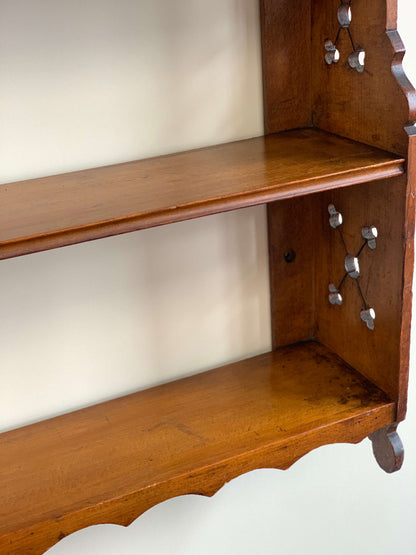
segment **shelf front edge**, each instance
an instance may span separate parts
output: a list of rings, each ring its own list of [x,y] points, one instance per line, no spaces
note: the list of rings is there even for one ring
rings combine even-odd
[[[65,536],[91,525],[110,523],[126,526],[151,507],[170,498],[187,494],[213,495],[223,484],[244,473],[261,468],[286,469],[306,453],[320,446],[337,442],[357,443],[373,432],[395,421],[395,404],[380,390],[319,343],[313,341],[294,345],[77,411],[0,435],[0,554],[42,553]]]
[[[89,224],[67,229],[58,230],[38,235],[20,238],[10,241],[0,242],[0,260],[6,259],[113,236],[215,214],[258,205],[332,189],[345,187],[367,182],[398,176],[405,173],[403,158],[380,164],[327,176],[298,180],[283,185],[279,184],[259,190],[177,206],[148,213],[131,214],[125,217]]]
[[[41,555],[60,540],[83,528],[101,524],[111,524],[127,526],[152,507],[171,498],[188,494],[195,494],[210,497],[228,482],[242,474],[256,469],[269,468],[285,470],[306,454],[320,446],[339,442],[342,436],[342,443],[358,443],[378,429],[394,421],[395,403],[387,403],[383,406],[367,410],[362,413],[294,436],[288,441],[273,443],[264,447],[243,454],[238,457],[218,463],[149,487],[148,491],[144,490],[90,506],[48,522],[42,522],[0,537],[0,554],[19,555],[24,552]]]

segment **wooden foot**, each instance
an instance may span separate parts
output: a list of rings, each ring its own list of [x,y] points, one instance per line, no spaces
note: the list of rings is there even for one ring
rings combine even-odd
[[[380,429],[370,435],[369,438],[372,442],[373,452],[378,464],[385,472],[390,473],[397,471],[401,468],[404,457],[404,450],[402,442],[396,430],[398,425],[396,422],[392,424]]]

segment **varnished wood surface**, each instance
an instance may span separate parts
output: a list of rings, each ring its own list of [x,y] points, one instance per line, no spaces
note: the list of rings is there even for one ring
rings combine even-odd
[[[402,314],[400,336],[400,364],[398,380],[399,386],[398,412],[397,419],[399,422],[405,418],[407,406],[410,354],[411,328],[412,316],[412,297],[413,277],[415,260],[414,253],[416,207],[415,206],[416,184],[416,129],[414,125],[410,125],[407,130],[409,134],[409,146],[407,172],[406,201],[406,211],[403,234],[403,249],[404,253],[403,268],[402,298],[401,313]]]
[[[211,371],[3,434],[0,438],[0,554],[39,554],[65,536],[83,527],[101,523],[128,524],[153,505],[173,496],[189,493],[211,495],[225,483],[240,474],[259,467],[286,468],[311,449],[332,442],[356,442],[378,429],[394,421],[394,404],[383,393],[345,365],[339,358],[317,343],[311,342],[288,347]]]
[[[263,83],[264,113],[265,133],[275,133],[288,129],[312,126],[311,47],[311,0],[305,0],[260,0],[262,53]]]
[[[319,227],[322,203],[322,194],[316,194],[270,203],[268,207],[268,242],[269,248],[270,298],[272,342],[274,348],[317,337],[317,328],[315,295],[316,283],[320,278],[316,271],[316,251],[321,242]],[[293,261],[289,262],[284,258],[287,252],[293,252],[295,257]]]
[[[156,158],[4,185],[0,185],[0,258],[6,258],[140,229],[275,200],[396,175],[403,172],[403,158],[314,129],[303,129]]]
[[[345,189],[337,189],[309,196],[290,199],[270,204],[268,212],[272,331],[273,347],[315,337],[388,394],[397,404],[397,421],[403,420],[405,414],[410,330],[413,247],[413,228],[414,210],[412,188],[408,189],[406,176],[362,184]],[[328,298],[328,284],[333,283],[339,285],[345,273],[345,251],[339,232],[329,226],[328,204],[334,204],[343,216],[342,233],[348,252],[355,255],[363,245],[362,226],[375,225],[378,231],[377,246],[373,251],[366,246],[360,256],[360,286],[367,302],[376,312],[375,330],[369,330],[359,316],[364,306],[355,282],[347,276],[342,287],[343,304],[339,306],[330,304]],[[285,262],[284,253],[291,249],[297,254],[292,263]]]
[[[408,368],[402,367],[401,358],[401,327],[403,304],[403,293],[405,253],[406,183],[405,175],[389,180],[384,180],[351,188],[346,195],[340,190],[322,194],[321,230],[316,232],[321,235],[316,261],[316,305],[318,328],[318,337],[321,341],[398,402],[399,414],[397,418],[401,420],[402,372],[408,373]],[[328,301],[328,284],[332,282],[339,284],[345,272],[344,264],[345,253],[339,234],[329,226],[327,207],[332,202],[343,215],[343,235],[348,251],[354,254],[358,252],[363,242],[360,231],[364,225],[375,225],[378,231],[377,245],[375,251],[365,247],[360,257],[360,274],[359,283],[368,305],[374,308],[376,316],[374,331],[369,330],[360,318],[360,310],[364,307],[354,280],[350,278],[345,279],[342,294],[344,299],[342,306],[332,306]]]
[[[408,122],[416,119],[416,94],[404,73],[402,63],[405,50],[397,30],[397,0],[363,0],[351,3],[352,17],[350,31],[356,47],[360,46],[366,52],[364,73],[359,73],[348,65],[348,57],[352,50],[352,46],[346,30],[340,33],[337,45],[340,55],[339,63],[328,66],[324,59],[324,43],[327,38],[335,40],[339,26],[337,19],[337,10],[340,4],[331,0],[312,0],[312,58],[313,122],[316,126],[331,132],[368,144],[407,156],[408,140],[404,127]]]

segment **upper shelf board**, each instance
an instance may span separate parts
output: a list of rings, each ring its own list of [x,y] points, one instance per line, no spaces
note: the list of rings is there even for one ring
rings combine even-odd
[[[333,188],[355,184],[393,176],[404,172],[404,159],[380,150],[312,128],[306,128],[154,158],[8,184],[0,185],[0,259],[12,257],[155,226]]]

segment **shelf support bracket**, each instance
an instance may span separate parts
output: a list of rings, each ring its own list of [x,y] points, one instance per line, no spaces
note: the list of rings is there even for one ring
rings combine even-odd
[[[384,471],[388,473],[392,473],[398,471],[402,466],[404,458],[404,448],[401,440],[396,430],[397,430],[398,423],[393,423],[374,432],[369,437],[372,443],[373,452],[377,462]]]

